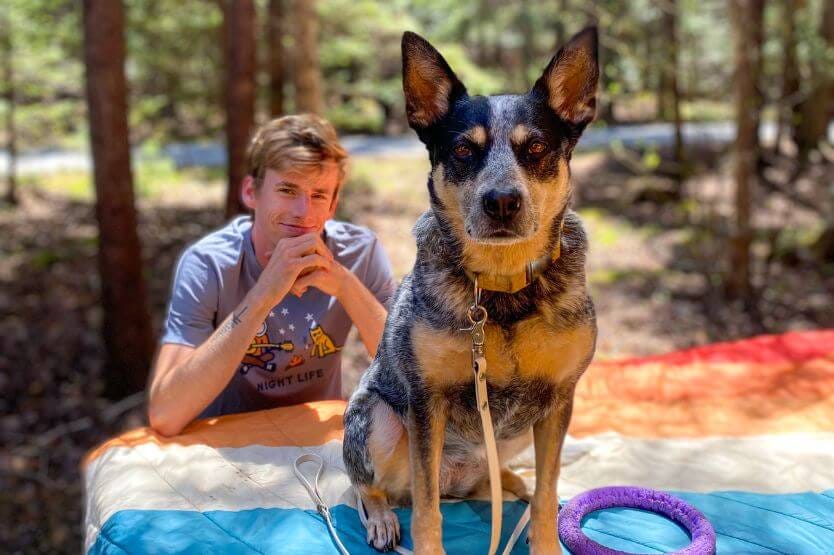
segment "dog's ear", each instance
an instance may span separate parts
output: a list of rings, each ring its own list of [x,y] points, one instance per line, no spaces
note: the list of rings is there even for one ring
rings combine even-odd
[[[439,52],[427,41],[415,33],[407,31],[402,38],[403,86],[405,97],[407,117],[410,125],[416,130],[423,130],[440,120],[448,113],[454,101],[466,94],[466,89]]]
[[[599,76],[598,53],[598,39],[596,27],[588,27],[577,34],[564,45],[550,62],[534,86],[532,93],[546,99],[549,106],[563,119],[573,124],[580,125],[589,123],[596,115],[596,98]]]

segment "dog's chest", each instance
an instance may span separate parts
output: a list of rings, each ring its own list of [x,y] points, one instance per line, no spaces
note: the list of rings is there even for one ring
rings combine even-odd
[[[490,408],[498,438],[509,438],[523,432],[553,408],[559,384],[581,372],[593,349],[594,331],[591,323],[569,330],[556,330],[549,326],[539,316],[519,322],[509,334],[494,325],[486,325],[484,349]],[[425,383],[435,392],[446,396],[450,404],[450,426],[462,435],[475,440],[481,436],[480,420],[475,401],[474,378],[471,362],[472,339],[469,333],[434,329],[418,321],[412,330],[413,348]]]
[[[500,440],[514,438],[527,431],[533,424],[541,419],[550,411],[557,400],[556,384],[540,379],[531,379],[515,378],[508,383],[500,385],[488,383],[489,406],[496,438]],[[475,396],[474,381],[451,386],[445,393],[450,405],[447,427],[461,438],[469,442],[479,444],[483,442],[482,427]]]
[[[484,353],[487,363],[487,375],[489,383],[499,388],[516,387],[519,382],[537,382],[558,384],[584,370],[584,363],[593,351],[594,337],[593,323],[589,322],[569,330],[555,329],[546,323],[543,318],[537,316],[521,321],[508,333],[496,325],[488,323],[485,327]],[[419,320],[412,328],[412,347],[419,366],[419,370],[427,385],[436,391],[441,391],[462,383],[471,383],[473,378],[471,360],[472,338],[469,332],[434,328]]]

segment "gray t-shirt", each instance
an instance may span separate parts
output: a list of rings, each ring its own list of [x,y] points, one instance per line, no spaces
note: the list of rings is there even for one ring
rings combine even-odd
[[[217,398],[200,414],[200,418],[263,409],[315,400],[341,398],[341,348],[344,344],[352,323],[343,307],[336,299],[311,286],[300,298],[289,294],[271,310],[251,344],[230,382]],[[252,220],[250,216],[240,216],[188,247],[181,256],[176,269],[162,343],[173,343],[196,347],[203,343],[238,305],[256,282],[262,270],[256,258],[251,237]],[[382,304],[386,306],[396,287],[389,261],[379,241],[369,229],[349,223],[331,220],[324,223],[325,242],[337,261],[357,276]]]

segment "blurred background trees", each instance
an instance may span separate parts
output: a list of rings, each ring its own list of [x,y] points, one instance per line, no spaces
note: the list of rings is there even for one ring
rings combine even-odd
[[[684,0],[593,1],[557,0],[536,5],[523,2],[424,0],[299,2],[295,0],[252,0],[257,13],[246,38],[257,41],[257,120],[282,111],[321,110],[344,131],[378,133],[402,129],[402,102],[399,87],[399,38],[404,29],[415,29],[439,45],[476,93],[524,90],[566,35],[593,21],[601,26],[604,64],[604,122],[674,121],[676,105],[684,120],[722,120],[732,118],[731,91],[734,71],[728,2]],[[225,6],[238,4],[224,0],[142,0],[126,3],[127,67],[131,97],[132,142],[217,139],[224,125],[224,23]],[[16,37],[14,58],[27,60],[14,80],[22,86],[21,147],[63,145],[86,132],[80,81],[81,65],[80,6],[70,0],[11,0],[3,5],[9,31],[3,35]],[[820,0],[770,0],[763,28],[763,91],[768,111],[777,110],[803,152],[814,147],[824,134],[826,100],[830,95],[830,46],[834,36],[831,3]]]
[[[84,89],[85,39],[93,40],[104,21],[89,21],[82,34],[82,5],[70,0],[8,0],[0,12],[0,68],[2,75],[2,152],[7,168],[4,198],[10,207],[18,199],[17,159],[20,152],[85,149],[90,135],[99,204],[122,207],[101,212],[122,214],[110,222],[100,219],[101,252],[107,252],[107,229],[117,221],[121,230],[109,236],[125,237],[135,225],[131,215],[133,189],[127,145],[143,161],[179,145],[225,144],[227,217],[244,210],[239,198],[246,143],[254,125],[285,112],[312,111],[330,118],[343,134],[396,135],[406,132],[400,80],[400,37],[403,29],[417,30],[439,47],[473,94],[525,91],[564,40],[586,24],[597,24],[601,31],[602,93],[597,129],[610,130],[602,142],[614,160],[646,178],[630,197],[655,202],[698,203],[696,220],[706,218],[712,242],[726,242],[718,277],[728,298],[741,298],[752,306],[766,279],[763,269],[784,251],[792,230],[759,226],[756,210],[768,199],[783,197],[821,215],[834,205],[832,184],[820,181],[819,164],[831,162],[829,129],[834,101],[834,3],[821,0],[634,0],[559,0],[535,5],[525,2],[426,0],[359,1],[253,0],[136,0],[124,4],[124,60],[115,60],[119,48],[104,45],[101,60],[124,68],[127,86],[96,97]],[[723,186],[733,191],[726,209],[687,194],[698,174],[726,175]],[[825,216],[808,255],[825,262],[834,249],[834,227]],[[112,116],[96,117],[101,105],[125,104],[127,128],[98,128],[115,125]],[[730,130],[730,136],[705,138],[697,126],[712,123]],[[86,57],[88,84],[109,68],[91,61],[89,48]],[[667,138],[659,140],[639,124],[666,124]],[[637,140],[620,140],[621,129],[641,129]],[[712,146],[732,156],[702,156],[701,149]]]
[[[136,0],[124,4],[124,60],[116,60],[117,46],[105,46],[98,63],[86,49],[88,90],[84,89],[85,45],[106,21],[87,21],[82,34],[82,5],[70,0],[8,0],[0,12],[0,68],[2,75],[2,145],[7,168],[4,198],[11,207],[18,198],[17,160],[21,152],[84,149],[91,136],[97,197],[105,213],[121,214],[110,222],[100,218],[101,252],[107,252],[107,229],[116,222],[122,227],[110,237],[125,237],[135,225],[131,212],[133,188],[127,144],[142,161],[177,146],[224,143],[227,174],[226,217],[243,210],[239,197],[246,143],[255,125],[283,112],[312,111],[330,118],[344,134],[393,135],[406,133],[400,78],[400,37],[403,29],[417,30],[438,46],[474,94],[525,91],[567,36],[591,22],[601,28],[602,93],[597,129],[610,131],[602,143],[614,160],[640,175],[659,178],[644,181],[631,198],[656,202],[698,203],[698,217],[709,223],[712,242],[727,243],[718,277],[728,298],[744,298],[750,307],[766,281],[764,267],[784,253],[792,229],[762,228],[756,210],[770,199],[783,197],[819,214],[824,225],[807,233],[817,235],[807,253],[824,263],[833,252],[834,232],[830,216],[834,194],[819,172],[831,159],[829,130],[834,102],[834,3],[821,0],[634,0],[559,0],[538,4],[485,0],[463,3],[447,0],[335,0],[314,2],[301,0]],[[727,209],[686,196],[698,174],[726,175],[723,187],[733,190]],[[90,83],[106,71],[105,62],[124,68],[127,85],[96,97]],[[638,140],[619,140],[621,130],[656,123],[670,135],[660,141],[642,126]],[[100,107],[125,103],[127,128],[109,128],[116,120]],[[730,138],[698,135],[710,121],[731,131]],[[702,156],[701,150],[710,145],[733,156]]]

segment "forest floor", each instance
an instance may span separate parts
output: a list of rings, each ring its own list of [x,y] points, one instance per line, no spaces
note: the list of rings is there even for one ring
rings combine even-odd
[[[792,184],[790,192],[762,195],[753,207],[760,229],[753,250],[757,301],[751,306],[725,298],[722,285],[727,266],[729,218],[732,214],[731,187],[725,171],[697,173],[679,189],[668,179],[644,172],[639,166],[600,152],[578,155],[572,165],[577,191],[575,204],[587,227],[591,244],[587,272],[590,291],[596,304],[599,329],[597,358],[654,354],[706,343],[790,330],[834,327],[834,269],[815,258],[811,246],[825,222],[815,209],[818,184],[834,182],[832,165],[822,165]],[[116,433],[145,424],[142,393],[115,403],[102,397],[103,346],[100,331],[102,319],[96,261],[97,230],[87,175],[65,175],[33,180],[21,188],[21,206],[0,208],[0,388],[3,392],[0,410],[0,543],[6,552],[77,552],[82,544],[83,501],[79,462],[87,450]],[[223,179],[217,173],[193,171],[147,179],[138,171],[140,231],[154,327],[160,330],[170,290],[172,267],[184,246],[222,224]],[[428,205],[425,183],[428,167],[423,157],[356,157],[350,181],[345,187],[338,217],[373,228],[387,250],[398,279],[410,270],[416,252],[410,226]],[[367,357],[354,332],[344,350],[344,393],[348,394],[367,365]],[[698,153],[699,160],[721,157],[717,151]]]

